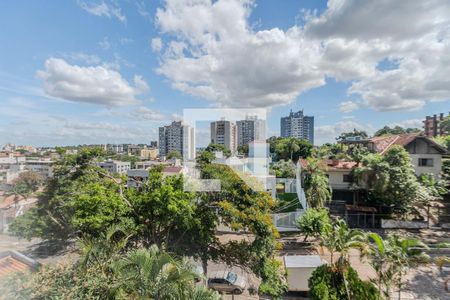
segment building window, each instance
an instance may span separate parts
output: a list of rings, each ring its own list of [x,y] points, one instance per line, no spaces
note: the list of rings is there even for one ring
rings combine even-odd
[[[433,167],[433,159],[431,158],[419,158],[418,163],[419,166],[424,167]]]
[[[344,174],[343,177],[343,182],[350,183],[354,182],[353,181],[353,176],[350,174]]]

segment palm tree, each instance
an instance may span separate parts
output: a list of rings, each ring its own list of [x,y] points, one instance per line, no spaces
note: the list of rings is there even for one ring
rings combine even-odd
[[[424,243],[417,239],[402,239],[396,235],[393,235],[388,238],[388,242],[392,250],[390,259],[392,260],[392,265],[391,267],[393,275],[392,277],[397,284],[398,290],[399,299],[401,299],[401,291],[402,277],[410,267],[420,264],[425,263],[430,261],[430,257],[423,251],[428,248]]]
[[[422,251],[428,247],[418,239],[401,239],[397,236],[393,235],[383,240],[381,236],[375,233],[368,233],[367,236],[369,243],[369,252],[372,259],[370,262],[377,273],[377,282],[378,288],[381,292],[381,286],[385,285],[384,293],[386,297],[389,297],[392,283],[396,282],[399,289],[399,300],[400,298],[402,277],[409,267],[425,262],[429,261],[429,256]]]
[[[293,154],[299,150],[300,150],[300,146],[298,144],[298,140],[295,138],[289,138],[286,145],[287,149],[290,154],[290,158],[292,162],[293,160]]]
[[[305,194],[310,206],[316,208],[324,207],[327,202],[331,200],[332,194],[332,190],[329,184],[328,178],[323,168],[320,164],[319,160],[311,158],[307,158],[307,166],[305,169],[304,186],[305,184]]]
[[[326,248],[330,253],[330,266],[335,269],[335,271],[342,274],[348,298],[351,299],[350,291],[346,277],[346,270],[349,265],[349,253],[350,249],[357,249],[361,250],[361,253],[365,253],[367,246],[365,239],[364,233],[358,230],[350,229],[345,221],[339,218],[332,226],[328,225],[321,237],[321,246]],[[337,251],[340,255],[338,261],[334,262],[334,255]]]
[[[184,260],[177,259],[168,253],[159,250],[157,246],[153,245],[149,249],[139,248],[128,253],[124,258],[119,260],[113,264],[112,268],[118,279],[120,288],[130,295],[134,295],[138,298],[153,299],[189,299],[202,296],[202,299],[216,299],[217,295],[204,289],[200,289],[196,290],[195,281],[199,276],[188,263]]]

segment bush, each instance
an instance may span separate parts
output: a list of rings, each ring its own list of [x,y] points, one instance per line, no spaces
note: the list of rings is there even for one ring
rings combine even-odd
[[[288,287],[286,279],[286,273],[282,267],[282,263],[278,260],[273,259],[269,259],[265,264],[262,271],[262,276],[263,280],[259,288],[259,293],[262,295],[268,295],[275,299],[281,299],[281,296],[287,291]]]
[[[330,219],[328,215],[328,209],[308,209],[301,217],[296,220],[296,225],[305,236],[304,241],[306,241],[309,236],[319,236],[324,232],[325,228],[331,225]]]
[[[308,282],[310,290],[311,299],[318,300],[347,300],[354,299],[377,300],[379,299],[379,292],[375,286],[370,282],[362,281],[355,270],[348,266],[345,271],[341,272],[337,269],[328,265],[322,265],[313,272]],[[347,293],[345,281],[347,281],[348,293]]]

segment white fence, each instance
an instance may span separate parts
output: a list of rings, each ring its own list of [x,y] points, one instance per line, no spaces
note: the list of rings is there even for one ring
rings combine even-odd
[[[280,232],[287,231],[298,231],[297,227],[296,226],[296,219],[300,217],[304,212],[304,210],[298,210],[298,211],[283,213],[272,214],[272,219],[273,223]]]

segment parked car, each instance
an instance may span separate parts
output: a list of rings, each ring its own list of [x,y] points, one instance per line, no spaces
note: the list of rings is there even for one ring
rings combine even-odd
[[[222,271],[217,271],[212,274],[208,280],[208,286],[213,289],[220,292],[224,292],[236,294],[241,294],[245,289],[246,285],[246,281],[244,277],[240,276],[233,272],[224,270]]]

